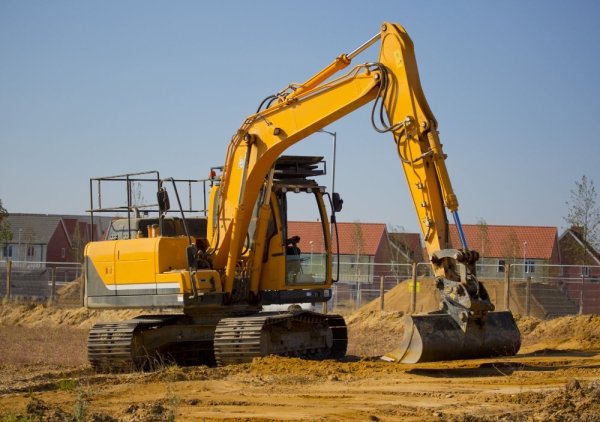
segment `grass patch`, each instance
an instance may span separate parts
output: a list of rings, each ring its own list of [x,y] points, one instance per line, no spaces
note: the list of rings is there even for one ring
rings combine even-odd
[[[66,391],[70,391],[74,390],[76,386],[76,382],[72,379],[62,379],[56,383],[58,389],[61,390]]]

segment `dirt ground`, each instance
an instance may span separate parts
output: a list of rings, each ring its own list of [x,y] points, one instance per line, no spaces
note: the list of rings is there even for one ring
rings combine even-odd
[[[85,347],[85,333],[96,321],[126,319],[140,313],[131,311],[105,312],[22,304],[0,306],[0,343],[6,348],[19,341],[19,330],[40,330],[49,333],[58,328],[80,333],[81,341],[69,343],[69,350],[61,350],[66,341],[49,336],[38,346],[34,337],[21,354],[34,356],[37,346],[42,350],[42,357],[29,362],[16,364],[7,360],[8,353],[0,353],[0,421],[56,421],[75,420],[84,421],[418,421],[600,421],[600,317],[593,315],[560,318],[546,321],[530,318],[516,318],[524,341],[521,350],[516,357],[407,365],[381,361],[378,356],[399,344],[403,330],[403,311],[380,311],[364,308],[347,317],[350,340],[348,357],[338,361],[309,361],[291,358],[269,357],[255,360],[251,363],[220,368],[165,366],[152,373],[115,374],[94,374],[83,358],[76,357]],[[69,364],[47,364],[43,358],[43,350],[57,349],[72,359]],[[18,333],[9,342],[8,332]]]

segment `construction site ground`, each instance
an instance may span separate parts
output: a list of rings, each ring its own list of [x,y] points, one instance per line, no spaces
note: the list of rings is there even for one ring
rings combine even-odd
[[[64,308],[32,303],[0,305],[0,421],[84,421],[400,421],[600,421],[600,317],[593,315],[572,316],[543,320],[531,317],[516,317],[522,336],[522,346],[518,355],[513,357],[406,365],[382,361],[378,357],[399,345],[404,329],[405,285],[386,293],[385,311],[378,311],[378,300],[346,316],[350,337],[347,357],[341,360],[312,361],[271,356],[255,360],[251,363],[224,367],[179,367],[158,361],[153,371],[127,374],[95,374],[86,361],[86,333],[95,322],[128,319],[143,311],[97,311],[80,308]]]

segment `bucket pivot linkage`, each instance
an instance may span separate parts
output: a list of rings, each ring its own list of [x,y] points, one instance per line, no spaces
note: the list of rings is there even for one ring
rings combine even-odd
[[[440,294],[439,311],[421,315],[406,315],[404,336],[399,348],[381,357],[385,360],[409,363],[481,358],[516,355],[521,343],[519,330],[510,311],[494,312],[494,307],[484,286],[475,276],[475,263],[479,257],[476,251],[447,249],[435,252],[431,259],[435,274],[445,274],[434,279],[435,285]]]

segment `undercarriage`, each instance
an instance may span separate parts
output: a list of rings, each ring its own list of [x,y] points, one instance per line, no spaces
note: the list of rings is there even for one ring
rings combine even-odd
[[[147,315],[124,321],[98,323],[91,329],[88,339],[88,359],[96,372],[128,372],[138,370],[151,370],[173,363],[181,366],[198,365],[225,365],[251,362],[255,358],[271,355],[290,356],[311,359],[341,358],[345,356],[348,342],[347,330],[343,317],[336,315],[325,315],[307,311],[271,312],[254,312],[248,311],[248,315],[237,315],[225,317],[206,314],[202,316],[174,315]]]

